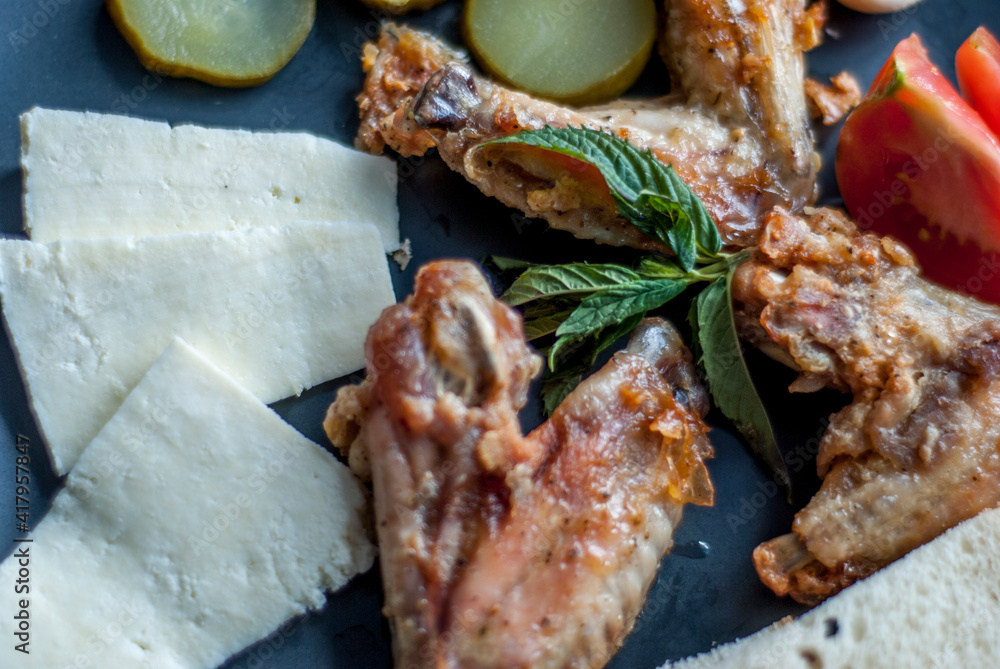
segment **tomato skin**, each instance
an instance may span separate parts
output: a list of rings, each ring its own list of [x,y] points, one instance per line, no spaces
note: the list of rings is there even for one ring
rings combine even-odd
[[[980,27],[965,41],[956,54],[956,71],[960,89],[965,99],[981,116],[994,133],[1000,136],[1000,42],[984,27]]]
[[[862,228],[897,237],[914,251],[928,278],[988,300],[1000,302],[1000,270],[980,269],[984,262],[1000,253],[1000,141],[932,63],[916,34],[902,41],[880,72],[864,100],[847,119],[838,143],[836,162],[837,180],[848,210]]]

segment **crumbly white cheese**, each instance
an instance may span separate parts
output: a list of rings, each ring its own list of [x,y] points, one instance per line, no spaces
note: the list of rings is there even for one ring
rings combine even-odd
[[[375,554],[364,527],[365,495],[347,468],[287,424],[184,342],[176,340],[160,357],[83,454],[49,512],[31,535],[32,542],[17,545],[28,557],[9,556],[0,567],[0,583],[4,583],[4,612],[0,619],[0,667],[59,669],[78,667],[139,668],[210,668],[279,627],[284,621],[324,603],[324,590],[340,588],[353,576],[370,568]],[[18,643],[20,599],[27,600],[27,656],[14,649]],[[28,593],[14,594],[11,589],[25,563]]]
[[[369,224],[298,222],[284,226],[128,239],[72,240],[45,245],[23,240],[0,240],[0,303],[28,388],[30,401],[59,474],[69,471],[79,455],[174,336],[182,336],[266,404],[363,367],[365,335],[383,309],[395,302],[386,260],[376,229]]]
[[[396,164],[388,158],[372,156],[307,133],[214,129],[188,125],[176,126],[116,115],[34,108],[21,116],[22,164],[25,175],[24,213],[26,231],[33,240],[44,243],[62,239],[138,236],[285,224],[297,220],[370,222],[379,229],[386,252],[399,248]]]
[[[796,620],[787,619],[746,638],[691,659],[665,665],[663,669],[866,669],[994,667],[1000,654],[1000,578],[1000,510],[988,510],[954,528],[868,578],[853,585]]]

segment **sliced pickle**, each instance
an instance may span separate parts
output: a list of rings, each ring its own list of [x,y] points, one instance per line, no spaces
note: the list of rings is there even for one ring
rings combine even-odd
[[[107,0],[107,8],[117,26],[147,68],[171,76],[195,78],[218,86],[241,87],[258,85],[272,78],[296,53],[308,35],[315,19],[316,0],[139,0]]]
[[[467,0],[463,28],[467,45],[485,70],[502,81],[533,94],[571,104],[581,105],[608,101],[622,94],[638,77],[649,58],[656,32],[656,8],[653,0]]]

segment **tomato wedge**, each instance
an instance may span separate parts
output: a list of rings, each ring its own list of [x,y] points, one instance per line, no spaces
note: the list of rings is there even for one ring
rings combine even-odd
[[[991,32],[984,27],[980,27],[965,41],[956,54],[956,67],[958,82],[963,95],[969,103],[982,117],[995,134],[1000,135],[1000,44]]]
[[[914,251],[929,279],[991,301],[1000,302],[1000,253],[1000,142],[976,111],[966,103],[930,60],[918,36],[914,35],[900,42],[882,69],[865,98],[846,121],[838,143],[836,165],[838,183],[847,208],[861,227],[897,237]]]

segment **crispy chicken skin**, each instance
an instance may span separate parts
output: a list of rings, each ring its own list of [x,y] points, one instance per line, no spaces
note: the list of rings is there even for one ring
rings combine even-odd
[[[676,85],[690,108],[707,110],[728,127],[752,134],[761,148],[763,174],[757,185],[760,196],[753,231],[757,233],[763,214],[779,203],[795,211],[814,200],[818,157],[814,151],[805,94],[803,53],[820,43],[826,5],[817,2],[807,11],[803,0],[665,0],[665,19],[658,47]]]
[[[386,311],[370,332],[367,342],[368,377],[362,384],[341,390],[324,423],[331,440],[371,472],[386,601],[384,610],[391,622],[397,668],[594,668],[603,666],[631,628],[686,503],[711,504],[713,492],[703,460],[712,454],[702,416],[709,406],[688,353],[673,327],[658,319],[647,319],[633,334],[629,347],[579,386],[541,427],[523,437],[516,417],[541,363],[525,342],[519,315],[494,298],[479,270],[469,262],[435,262],[419,270],[414,295]]]
[[[803,50],[817,43],[822,11],[806,11],[802,0],[751,0],[742,4],[723,0],[669,0],[660,48],[672,72],[675,92],[664,98],[577,109],[562,107],[501,86],[474,72],[462,54],[419,32],[387,24],[377,43],[366,46],[363,65],[368,77],[358,101],[361,119],[357,146],[378,153],[387,145],[404,156],[420,154],[435,146],[446,163],[483,191],[530,216],[544,218],[551,226],[600,243],[663,250],[620,217],[601,175],[582,163],[545,152],[508,145],[479,149],[481,143],[523,130],[546,127],[586,126],[612,133],[670,163],[706,204],[727,243],[744,246],[756,239],[763,214],[777,204],[797,211],[814,200],[818,159],[814,152],[803,85]]]
[[[821,441],[817,462],[823,481],[820,491],[794,519],[793,532],[758,546],[753,557],[762,580],[777,593],[808,604],[818,602],[930,540],[955,525],[1000,501],[1000,309],[939,287],[922,278],[909,251],[893,239],[860,232],[841,212],[825,209],[806,219],[777,211],[768,216],[759,251],[736,272],[733,291],[741,334],[774,357],[802,372],[791,389],[808,392],[826,386],[853,393],[853,403],[834,415]]]

